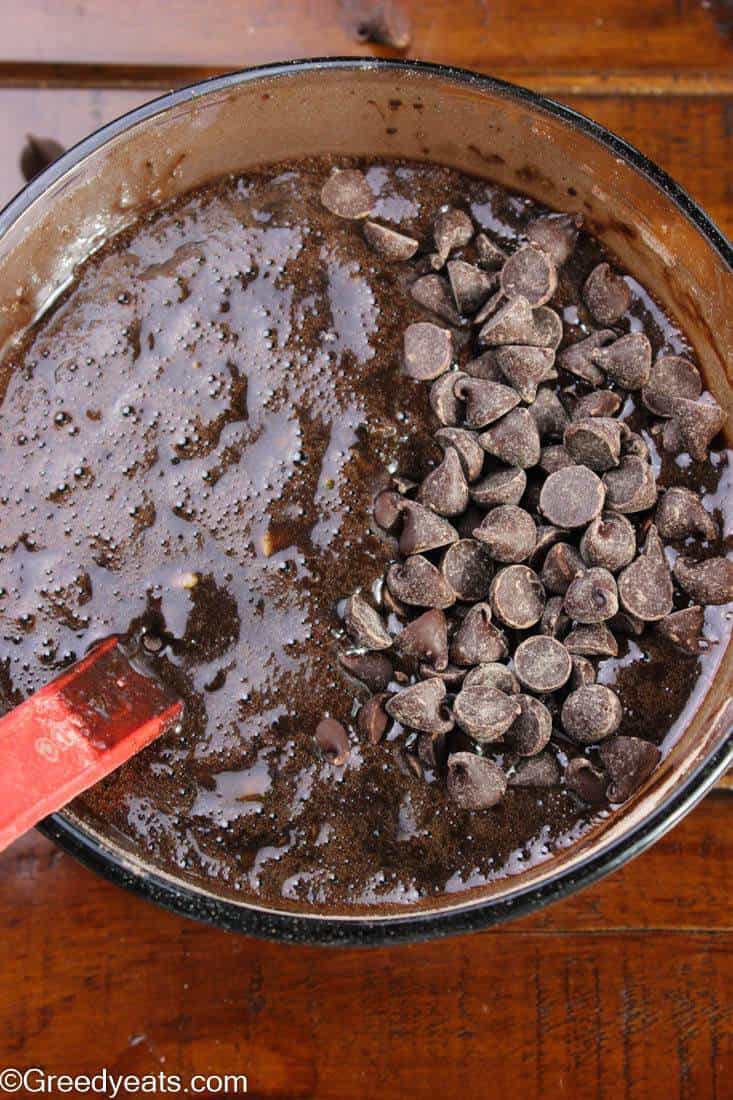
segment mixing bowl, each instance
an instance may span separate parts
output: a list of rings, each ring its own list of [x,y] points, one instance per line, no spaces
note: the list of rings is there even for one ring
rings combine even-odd
[[[399,157],[440,162],[518,190],[557,210],[582,212],[587,225],[678,322],[692,342],[708,388],[723,406],[730,408],[729,365],[733,364],[733,249],[682,188],[636,150],[584,116],[529,91],[465,71],[412,62],[332,59],[292,62],[232,74],[171,93],[128,114],[81,142],[26,187],[0,215],[0,343],[4,345],[38,315],[68,283],[76,264],[107,237],[150,208],[225,173],[246,171],[251,166],[316,154]],[[666,759],[625,808],[592,828],[582,840],[545,862],[477,890],[416,904],[399,913],[315,915],[230,900],[155,867],[121,837],[110,838],[92,818],[70,809],[45,821],[42,830],[92,869],[162,905],[227,928],[289,941],[362,944],[410,940],[483,927],[528,911],[598,878],[645,848],[690,810],[733,759],[732,645],[720,657],[714,678],[698,683],[686,719],[669,733]]]

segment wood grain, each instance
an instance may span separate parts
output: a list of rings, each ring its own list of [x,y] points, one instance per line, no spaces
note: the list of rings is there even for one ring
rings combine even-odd
[[[129,0],[124,6],[111,0],[89,0],[76,4],[50,3],[46,0],[1,0],[3,34],[0,56],[12,66],[35,64],[60,77],[64,65],[120,66],[127,73],[133,61],[137,71],[146,66],[166,71],[166,81],[178,71],[213,72],[295,57],[394,52],[360,42],[356,34],[361,12],[374,4],[343,0],[255,0],[239,4],[226,0],[172,0],[162,5],[143,0]],[[616,0],[593,6],[578,0],[555,4],[540,0],[470,0],[449,5],[440,0],[412,0],[408,5],[413,31],[409,55],[497,73],[577,73],[614,73],[616,82],[626,72],[639,76],[660,74],[710,82],[717,78],[730,83],[733,59],[733,25],[727,0]]]
[[[714,795],[656,847],[600,884],[533,917],[493,931],[432,944],[366,951],[282,947],[221,933],[165,913],[92,876],[34,834],[0,857],[0,927],[4,930],[0,990],[0,1056],[12,1065],[43,1064],[47,1071],[81,1073],[105,1065],[115,1072],[247,1072],[254,1097],[428,1097],[438,1089],[477,1097],[477,1083],[491,1081],[491,1093],[596,1100],[605,1097],[725,1098],[733,1069],[733,926],[730,908],[733,868],[729,799]]]

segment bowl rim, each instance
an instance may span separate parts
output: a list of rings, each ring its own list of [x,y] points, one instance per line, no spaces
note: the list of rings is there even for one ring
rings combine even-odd
[[[279,941],[309,944],[356,946],[420,941],[483,928],[524,915],[593,882],[645,850],[690,811],[733,762],[733,731],[729,733],[638,826],[577,865],[538,885],[520,887],[501,898],[468,898],[464,904],[427,912],[413,911],[382,916],[303,913],[276,910],[209,894],[204,889],[146,867],[105,842],[61,810],[38,825],[41,832],[90,869],[109,880],[171,911],[230,930]],[[417,73],[510,98],[552,115],[589,136],[651,181],[695,225],[733,273],[733,246],[692,197],[664,171],[631,144],[578,111],[530,89],[466,69],[429,62],[365,57],[301,58],[218,75],[168,92],[133,109],[79,141],[22,189],[0,212],[0,238],[50,186],[93,152],[136,125],[185,102],[254,81],[330,70],[359,71],[382,70],[405,75]]]

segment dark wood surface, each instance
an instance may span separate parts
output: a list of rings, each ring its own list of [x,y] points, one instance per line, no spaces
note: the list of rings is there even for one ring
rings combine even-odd
[[[726,1100],[733,1095],[733,800],[716,791],[655,848],[592,888],[534,916],[489,932],[426,945],[372,951],[305,949],[255,942],[181,920],[100,881],[34,833],[0,857],[0,1065],[41,1065],[50,1072],[91,1073],[104,1066],[115,1072],[248,1073],[251,1096],[284,1098],[421,1097],[435,1094],[583,1100]],[[468,0],[450,5],[434,0],[409,4],[414,31],[409,55],[478,68],[552,94],[617,131],[674,174],[728,234],[733,233],[733,6],[730,0],[613,0],[594,5],[574,0]],[[52,2],[3,0],[0,48],[0,201],[20,187],[19,153],[27,132],[70,144],[104,122],[173,85],[247,64],[305,55],[391,53],[356,41],[359,4],[346,0],[166,0]]]

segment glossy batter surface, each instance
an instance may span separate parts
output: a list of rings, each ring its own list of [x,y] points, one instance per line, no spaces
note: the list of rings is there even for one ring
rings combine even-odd
[[[226,893],[313,910],[402,904],[480,884],[547,857],[587,829],[592,814],[570,791],[511,790],[496,810],[472,815],[449,805],[442,784],[411,769],[399,737],[375,747],[358,739],[352,719],[361,690],[345,678],[336,661],[342,629],[336,605],[359,586],[370,589],[394,556],[394,544],[371,523],[372,500],[395,470],[418,481],[440,460],[426,390],[401,372],[402,333],[409,322],[426,316],[405,292],[403,264],[385,264],[364,244],[359,224],[332,217],[318,199],[330,162],[276,167],[246,178],[222,181],[143,221],[84,265],[71,289],[4,367],[0,557],[0,690],[5,708],[15,704],[110,633],[125,634],[132,651],[144,655],[143,636],[161,638],[161,651],[146,657],[186,701],[185,726],[149,748],[78,802],[75,810],[130,842],[154,863]],[[373,215],[424,239],[441,203],[459,203],[498,243],[511,246],[540,207],[500,188],[433,165],[362,165],[377,199]],[[683,657],[645,637],[627,643],[618,659],[600,662],[599,681],[615,684],[624,705],[623,734],[640,730],[660,743],[681,716],[699,675],[710,673],[721,647],[713,643],[702,658]],[[713,512],[730,500],[727,454],[715,450],[707,463],[660,462],[652,436],[645,433],[663,484],[697,487]],[[579,287],[602,253],[585,235],[552,300],[572,334],[579,329]],[[631,327],[643,325],[657,352],[688,352],[684,337],[632,279]],[[315,726],[326,713],[351,726],[351,753],[343,768],[327,763],[313,737]],[[731,626],[719,608],[705,612],[709,642],[723,641]],[[622,417],[643,433],[647,415],[630,400]]]

